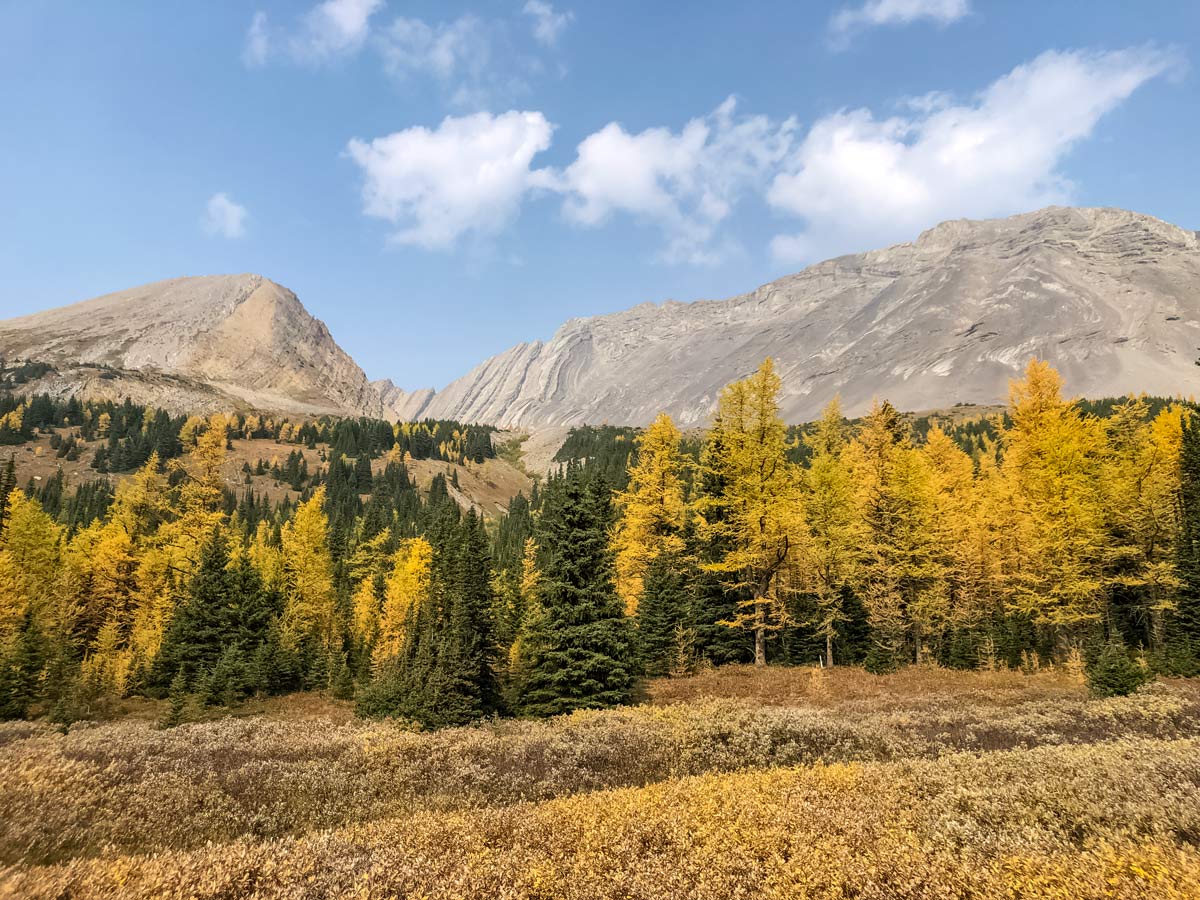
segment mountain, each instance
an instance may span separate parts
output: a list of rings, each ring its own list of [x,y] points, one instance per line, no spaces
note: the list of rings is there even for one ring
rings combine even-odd
[[[11,366],[17,359],[48,363],[55,369],[24,388],[28,390],[111,399],[129,398],[179,412],[254,408],[272,412],[383,415],[381,398],[357,364],[335,342],[324,324],[310,315],[292,292],[259,275],[244,274],[181,278],[145,285],[61,308],[0,322],[0,352]]]
[[[396,394],[407,414],[513,426],[601,423],[645,424],[663,409],[687,426],[706,422],[722,386],[753,371],[766,356],[774,356],[783,379],[782,412],[788,421],[810,420],[837,393],[851,416],[865,411],[876,396],[905,409],[943,407],[959,402],[992,403],[1005,401],[1008,383],[1035,354],[1057,365],[1073,395],[1102,396],[1141,391],[1167,395],[1200,393],[1200,240],[1197,234],[1148,216],[1117,209],[1055,207],[999,220],[944,222],[912,242],[826,261],[737,297],[715,301],[646,303],[620,313],[568,321],[548,340],[519,345],[487,361],[438,393]]]

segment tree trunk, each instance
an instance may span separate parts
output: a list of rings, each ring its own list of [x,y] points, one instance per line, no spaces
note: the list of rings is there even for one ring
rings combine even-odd
[[[832,632],[826,633],[826,666],[832,668],[834,665],[834,653],[833,648],[834,640]]]
[[[766,628],[764,602],[761,596],[755,606],[755,667],[766,666],[766,649],[765,645],[766,635]]]

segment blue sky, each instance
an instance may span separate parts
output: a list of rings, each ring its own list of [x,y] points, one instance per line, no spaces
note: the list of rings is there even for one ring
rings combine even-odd
[[[17,315],[180,274],[255,271],[291,287],[373,377],[390,377],[404,387],[439,386],[522,339],[547,338],[562,321],[652,301],[730,296],[827,257],[908,239],[946,217],[1003,215],[1057,202],[1127,207],[1200,229],[1200,100],[1194,68],[1200,53],[1200,3],[983,0],[848,0],[844,2],[444,2],[356,0],[175,3],[6,0],[0,5],[0,113],[7,128],[0,146],[0,316]]]

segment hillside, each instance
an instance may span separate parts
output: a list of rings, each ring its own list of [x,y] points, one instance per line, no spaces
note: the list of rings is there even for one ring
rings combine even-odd
[[[382,415],[380,397],[353,359],[338,346],[323,323],[311,316],[292,292],[257,274],[180,278],[155,283],[0,323],[0,353],[7,361],[31,360],[52,365],[55,369],[25,386],[26,392],[46,392],[59,397],[75,394],[92,399],[129,399],[178,413],[235,409],[260,409],[274,412]]]
[[[904,409],[936,408],[963,402],[990,404],[1005,401],[1008,382],[1032,355],[1043,356],[1059,369],[1077,394],[1096,397],[1143,391],[1168,396],[1200,392],[1200,369],[1193,364],[1200,346],[1200,240],[1195,233],[1145,215],[1118,209],[1053,208],[999,220],[944,222],[911,243],[825,261],[743,295],[721,301],[647,303],[616,314],[567,321],[548,342],[523,343],[487,361],[438,393],[391,391],[388,405],[408,417],[429,416],[502,425],[536,426],[610,422],[643,425],[664,408],[686,426],[705,422],[723,385],[752,371],[766,355],[775,357],[786,388],[780,404],[786,421],[809,421],[838,392],[848,415],[861,414],[877,395]]]

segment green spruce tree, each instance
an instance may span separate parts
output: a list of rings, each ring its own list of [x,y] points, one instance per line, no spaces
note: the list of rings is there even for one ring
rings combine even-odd
[[[527,634],[523,643],[527,654],[526,675],[519,694],[520,711],[527,715],[548,716],[578,709],[614,706],[628,701],[634,685],[633,635],[614,585],[614,567],[608,538],[613,516],[610,489],[601,477],[588,478],[573,464],[547,491],[538,528],[538,543],[545,557],[539,593],[541,611],[535,633]]]
[[[1167,651],[1168,668],[1180,674],[1190,676],[1200,674],[1200,415],[1194,410],[1184,419],[1180,455],[1179,520],[1180,524],[1176,555],[1177,574],[1181,582],[1173,611],[1168,622]]]

